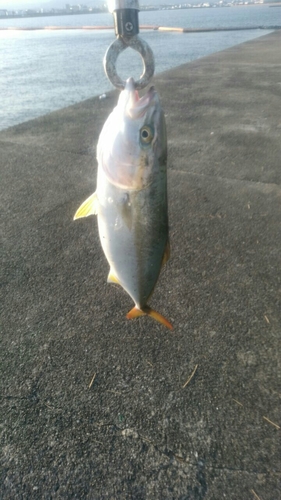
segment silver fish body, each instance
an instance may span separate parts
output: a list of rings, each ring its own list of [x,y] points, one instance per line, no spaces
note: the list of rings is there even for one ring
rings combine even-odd
[[[132,318],[147,313],[170,328],[171,324],[161,315],[147,306],[147,302],[155,287],[162,265],[169,258],[167,186],[167,145],[165,121],[157,93],[153,87],[141,99],[134,87],[134,80],[130,78],[120,95],[118,103],[106,121],[100,135],[97,148],[98,171],[96,192],[78,209],[75,218],[89,215],[93,213],[97,214],[100,240],[104,252],[110,267],[108,281],[119,283],[134,301],[135,306],[126,317]]]

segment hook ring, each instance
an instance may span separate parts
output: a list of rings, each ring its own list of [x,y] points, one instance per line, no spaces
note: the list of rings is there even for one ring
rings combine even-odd
[[[103,61],[105,73],[112,84],[119,89],[124,89],[126,82],[119,77],[116,68],[116,61],[120,53],[129,47],[138,52],[143,60],[144,70],[139,80],[135,81],[135,88],[139,90],[147,86],[154,73],[154,58],[152,50],[146,42],[137,35],[130,37],[119,37],[111,44],[107,50]]]

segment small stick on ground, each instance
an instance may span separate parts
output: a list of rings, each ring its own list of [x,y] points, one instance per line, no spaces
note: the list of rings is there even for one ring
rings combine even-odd
[[[272,425],[277,429],[279,430],[280,428],[281,427],[277,424],[276,424],[266,417],[264,415],[263,418],[265,420]]]
[[[198,367],[198,365],[197,363],[193,371],[190,376],[182,387],[183,388],[185,388],[189,383],[192,379],[195,374],[196,371]]]
[[[257,500],[262,500],[260,498],[252,488],[250,491],[254,496]]]
[[[146,442],[153,445],[154,446],[155,446],[153,442],[147,438],[141,435],[140,434],[141,439],[142,439]]]
[[[264,315],[264,317],[267,323],[269,324],[270,322],[267,316],[268,315]]]
[[[241,403],[237,400],[233,398],[231,399],[239,405],[243,407],[243,404]]]
[[[122,395],[122,393],[118,391],[110,390],[105,391],[108,392],[112,393],[116,395]]]
[[[89,390],[91,388],[93,384],[96,377],[96,371],[93,376],[89,385]]]

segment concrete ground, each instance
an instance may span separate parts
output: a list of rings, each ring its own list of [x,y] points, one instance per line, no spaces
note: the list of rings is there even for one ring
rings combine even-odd
[[[146,317],[131,322],[124,317],[133,303],[120,287],[106,284],[108,267],[100,247],[95,217],[73,222],[73,215],[79,205],[95,188],[96,165],[94,149],[102,126],[118,97],[115,91],[104,100],[94,99],[0,132],[0,142],[3,264],[2,268],[1,399],[1,446],[2,462],[1,499],[51,499],[252,500],[277,500],[281,498],[280,405],[281,177],[281,35],[279,31],[161,74],[154,79],[166,113],[169,142],[169,204],[172,253],[150,303],[174,323],[173,333]]]

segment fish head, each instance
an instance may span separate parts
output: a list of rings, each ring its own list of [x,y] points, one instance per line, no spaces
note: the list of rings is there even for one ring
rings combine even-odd
[[[128,78],[124,89],[120,94],[117,106],[109,116],[101,132],[97,148],[97,157],[99,164],[105,174],[108,181],[122,189],[131,190],[140,190],[148,186],[161,168],[165,167],[167,154],[167,144],[164,114],[156,90],[152,86],[143,97],[139,97],[133,78]]]

